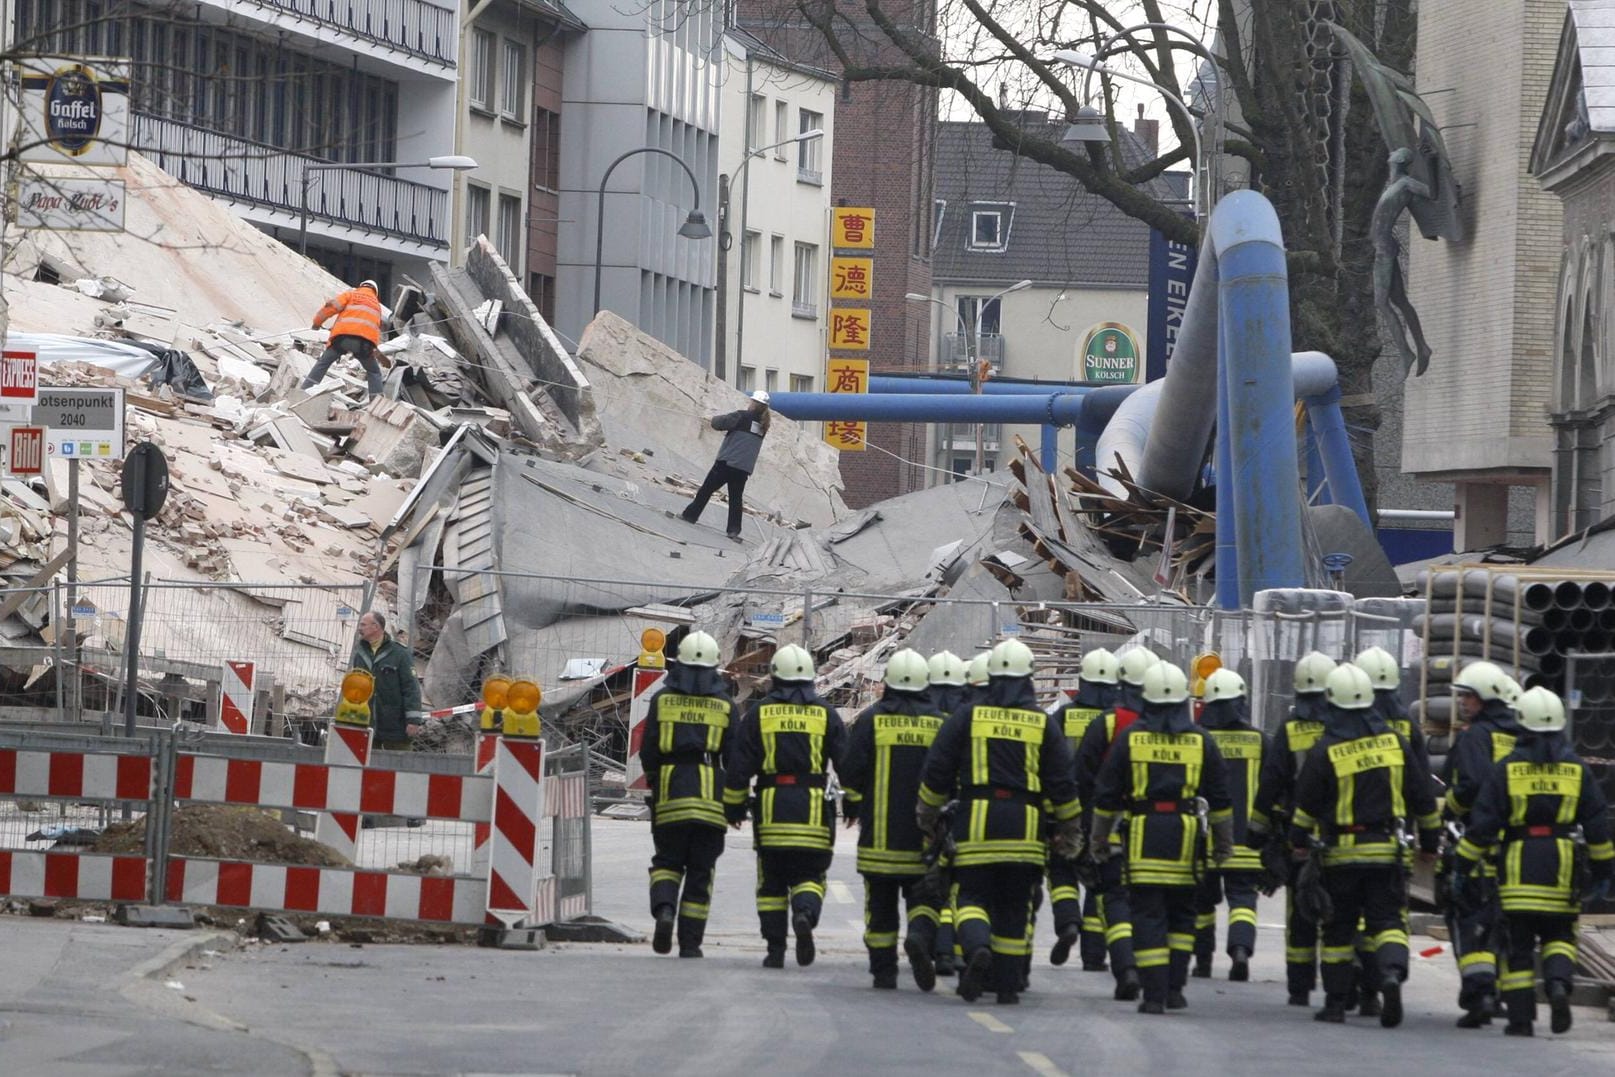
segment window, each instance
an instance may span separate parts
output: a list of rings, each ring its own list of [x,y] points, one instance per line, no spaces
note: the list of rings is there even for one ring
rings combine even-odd
[[[940,234],[944,219],[947,204],[945,200],[938,199],[933,201],[932,236],[932,247],[940,242]]]
[[[468,183],[467,187],[466,218],[466,232],[468,242],[479,236],[487,235],[489,231],[491,191],[486,187]]]
[[[741,286],[749,291],[757,291],[758,287],[760,267],[761,237],[760,233],[753,231],[746,231],[742,237],[741,264]]]
[[[956,303],[959,317],[963,324],[973,332],[979,334],[997,335],[1000,331],[1000,321],[1001,299],[987,296],[972,296],[962,295],[957,297]]]
[[[554,296],[555,282],[554,277],[533,272],[530,276],[529,296],[546,322],[553,325],[555,316],[554,311]]]
[[[971,211],[970,231],[967,240],[967,245],[971,250],[1003,252],[1007,246],[1013,213],[1013,204],[988,204],[973,204]]]
[[[814,139],[799,141],[798,146],[798,181],[814,183],[822,183],[823,136]],[[823,130],[823,115],[805,109],[800,111],[798,134],[804,134],[813,130]]]
[[[498,204],[497,236],[494,244],[511,270],[519,278],[523,240],[522,230],[523,219],[521,198],[501,193]]]
[[[783,161],[787,160],[787,140],[791,137],[788,128],[788,106],[785,101],[781,100],[775,102],[774,142],[777,144],[774,151],[775,160]]]
[[[814,392],[814,378],[810,375],[791,374],[789,378],[790,392]]]
[[[743,364],[739,369],[739,388],[741,392],[749,393],[755,390],[755,368]]]
[[[532,175],[535,187],[552,192],[559,191],[560,117],[555,113],[545,109],[535,109],[533,116],[533,128],[532,137],[534,157]]]
[[[754,150],[766,143],[766,114],[767,100],[765,96],[760,94],[753,94],[750,98],[748,104],[746,146],[747,150]]]
[[[772,235],[770,242],[769,289],[771,295],[777,296],[783,296],[784,277],[784,237],[779,235]]]
[[[766,369],[765,374],[764,390],[771,394],[778,391],[779,372],[774,369]]]
[[[506,39],[504,43],[501,85],[500,112],[503,117],[519,122],[525,119],[526,80],[526,49],[522,43]]]
[[[796,243],[794,250],[794,276],[792,298],[792,312],[794,316],[816,318],[817,266],[817,246],[810,244]]]
[[[469,60],[469,103],[474,108],[491,111],[494,106],[496,52],[497,40],[495,33],[481,29],[473,28]]]

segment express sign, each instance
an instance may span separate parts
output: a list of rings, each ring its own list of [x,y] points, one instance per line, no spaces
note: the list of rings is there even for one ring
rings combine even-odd
[[[5,349],[0,352],[0,403],[34,403],[37,396],[37,354],[31,351]]]

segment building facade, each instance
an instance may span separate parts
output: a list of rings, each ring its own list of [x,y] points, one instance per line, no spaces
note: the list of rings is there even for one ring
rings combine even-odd
[[[1420,479],[1454,484],[1454,545],[1459,551],[1547,538],[1551,529],[1550,472],[1554,444],[1546,418],[1555,380],[1555,295],[1561,259],[1561,205],[1530,172],[1529,161],[1563,24],[1566,0],[1539,0],[1478,4],[1462,0],[1425,0],[1419,5],[1417,87],[1441,125],[1464,201],[1470,238],[1462,243],[1409,241],[1409,292],[1433,352],[1428,372],[1405,381],[1402,470]]]
[[[594,313],[597,275],[601,308],[610,309],[701,366],[711,366],[717,294],[715,243],[710,234],[717,189],[722,57],[722,6],[663,0],[624,5],[613,0],[575,0],[567,5],[589,29],[567,43],[561,93],[563,114],[558,175],[554,325],[565,340],[576,342]],[[685,238],[678,231],[695,208],[709,221],[707,238]],[[604,197],[598,191],[609,173]]]
[[[933,211],[932,302],[920,304],[932,319],[931,371],[966,375],[974,362],[986,361],[993,376],[1056,382],[1099,380],[1121,384],[1143,381],[1147,341],[1150,227],[1084,190],[1073,177],[994,146],[992,133],[981,122],[945,122],[939,125]],[[938,424],[929,431],[930,482],[963,477],[976,469],[977,429],[971,425]],[[1035,447],[1042,436],[1038,425],[985,425],[980,432],[984,470],[1000,470],[1016,457],[1015,436]],[[1023,126],[1058,136],[1066,125],[1031,109],[1020,114]],[[1062,447],[1062,465],[1075,462],[1069,435]],[[1142,159],[1145,147],[1133,145],[1130,154]]]
[[[421,273],[427,261],[446,259],[451,244],[450,173],[422,169],[319,168],[307,166],[419,161],[455,152],[458,16],[455,0],[394,0],[394,18],[376,18],[375,4],[305,5],[255,3],[250,0],[200,0],[180,7],[156,0],[109,4],[86,0],[13,0],[17,51],[45,55],[129,57],[133,63],[131,94],[133,146],[175,177],[229,205],[240,216],[293,245],[301,243],[306,206],[307,253],[346,280],[372,276],[386,283],[399,272]]]
[[[832,186],[836,83],[828,73],[794,63],[743,30],[726,33],[720,152],[718,350],[712,373],[744,391],[814,391],[821,388],[827,350],[826,329],[829,263],[827,245]],[[823,132],[818,138],[790,142],[811,131]]]

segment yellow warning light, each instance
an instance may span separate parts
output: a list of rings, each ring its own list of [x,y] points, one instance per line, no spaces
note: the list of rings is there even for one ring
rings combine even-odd
[[[506,709],[521,714],[531,713],[538,709],[542,699],[541,688],[534,682],[526,680],[515,680],[508,685]]]
[[[1207,653],[1196,656],[1193,662],[1193,672],[1195,677],[1201,679],[1209,678],[1211,674],[1222,668],[1222,663],[1219,655],[1215,652],[1207,652]]]
[[[665,634],[660,629],[652,627],[644,630],[641,636],[642,651],[652,653],[662,653],[666,640]]]
[[[508,695],[511,685],[510,679],[501,675],[488,677],[482,684],[482,697],[484,705],[488,709],[499,710],[505,708],[507,704]]]
[[[367,703],[373,694],[374,682],[372,675],[366,671],[355,669],[344,675],[341,684],[341,696],[343,701],[350,704],[359,705]]]

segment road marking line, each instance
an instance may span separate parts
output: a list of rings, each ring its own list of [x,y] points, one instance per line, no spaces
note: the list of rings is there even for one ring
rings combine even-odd
[[[846,883],[839,881],[830,881],[828,885],[831,895],[835,901],[844,904],[852,904],[855,900],[850,888]]]
[[[1042,1077],[1069,1077],[1061,1070],[1045,1055],[1041,1053],[1028,1051],[1018,1051],[1018,1055],[1021,1061]]]
[[[1013,1029],[992,1015],[982,1011],[969,1011],[968,1016],[989,1031],[997,1033],[1012,1033]]]

